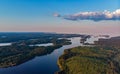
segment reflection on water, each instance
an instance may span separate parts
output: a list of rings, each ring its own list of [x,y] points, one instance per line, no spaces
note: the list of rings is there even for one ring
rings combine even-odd
[[[98,41],[98,37],[91,36],[91,38],[87,38],[87,41],[85,43],[95,44],[94,43],[94,41]]]
[[[95,44],[94,43],[94,41],[97,41],[101,38],[105,39],[109,39],[109,37],[102,37],[98,36],[98,37],[93,36],[92,35],[90,39],[89,37],[85,43]]]
[[[76,37],[74,38],[68,38],[71,40],[72,44],[70,45],[65,45],[62,47],[57,49],[50,54],[48,54],[44,56],[40,56],[36,57],[33,59],[20,65],[12,67],[6,68],[1,68],[0,70],[0,74],[55,74],[53,73],[59,70],[57,63],[57,61],[59,57],[63,52],[66,48],[67,49],[72,48],[78,46],[82,46],[82,44],[80,44],[80,37]],[[92,38],[94,39],[91,39],[91,40],[87,42],[91,42],[93,40],[93,41],[97,39]]]
[[[0,46],[9,46],[13,43],[0,43]]]
[[[44,43],[46,44],[41,44],[29,45],[30,46],[52,46],[54,44],[52,43]]]

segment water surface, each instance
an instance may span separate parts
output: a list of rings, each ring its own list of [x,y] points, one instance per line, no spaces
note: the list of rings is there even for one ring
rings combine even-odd
[[[28,45],[31,46],[52,46],[54,44],[52,43],[43,43],[45,44],[40,44]]]
[[[0,43],[0,46],[9,46],[13,43]]]
[[[72,48],[78,46],[82,46],[82,44],[80,44],[80,37],[75,37],[77,38],[68,38],[71,40],[72,44],[70,45],[65,45],[62,47],[55,50],[50,54],[49,54],[42,56],[38,56],[33,59],[26,62],[20,65],[12,67],[6,68],[1,68],[0,70],[0,74],[55,74],[53,73],[59,70],[57,63],[57,61],[60,55],[62,55],[64,50],[67,49]],[[94,41],[94,37],[92,40]],[[93,41],[89,41],[87,42],[91,42]]]

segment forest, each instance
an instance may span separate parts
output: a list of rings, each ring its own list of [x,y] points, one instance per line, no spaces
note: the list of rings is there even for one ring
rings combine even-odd
[[[39,33],[0,33],[1,36],[0,41],[1,42],[10,42],[13,44],[9,46],[0,46],[0,68],[14,66],[18,65],[27,61],[34,58],[34,57],[44,55],[49,54],[54,51],[54,50],[63,46],[63,45],[67,45],[71,44],[71,41],[67,39],[64,38],[66,38],[78,36],[82,36],[81,35],[69,34],[59,34],[61,35],[57,34]],[[30,46],[31,44],[35,45],[33,44],[41,44],[44,43],[53,43],[53,45],[51,46]],[[59,39],[60,38],[62,39]],[[11,42],[12,41],[14,42]]]
[[[120,47],[119,48],[120,42],[120,37],[113,37],[109,39],[99,39],[97,42],[96,40],[94,45],[95,45],[97,46],[81,47],[81,46],[65,50],[63,55],[60,56],[58,61],[58,65],[60,69],[61,70],[55,73],[58,74],[120,74]]]

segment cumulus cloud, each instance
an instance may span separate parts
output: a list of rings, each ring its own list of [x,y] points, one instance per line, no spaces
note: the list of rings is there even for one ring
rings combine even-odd
[[[53,15],[56,17],[61,17],[68,20],[75,20],[73,21],[80,20],[91,20],[95,21],[108,20],[120,20],[120,9],[118,9],[112,12],[106,10],[102,12],[82,12],[70,15],[59,16],[61,15],[56,13]]]

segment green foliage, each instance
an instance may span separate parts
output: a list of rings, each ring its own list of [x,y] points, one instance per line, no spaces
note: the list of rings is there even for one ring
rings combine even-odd
[[[60,47],[61,47],[61,45],[57,45],[55,46],[41,47],[37,47],[23,46],[12,46],[4,47],[0,47],[0,67],[7,67],[17,65],[29,60],[35,57],[35,56],[39,56],[51,53],[52,51]]]
[[[51,33],[37,32],[25,32],[27,33],[23,32],[21,32],[15,33],[17,32],[13,33],[15,32],[7,33],[8,32],[4,33],[0,33],[0,43],[4,43],[13,42],[23,41],[22,40],[26,42],[27,43],[33,43],[31,44],[36,43],[36,41],[34,42],[29,41],[31,42],[28,41],[31,39],[38,39],[43,41],[39,41],[40,43],[45,42],[43,43],[47,42],[52,38],[64,38],[77,37],[83,36],[84,35],[74,34],[61,34]]]
[[[66,45],[71,44],[70,40],[64,39],[58,39],[59,37],[63,38],[64,37],[70,37],[79,36],[81,35],[71,34],[56,34],[40,33],[3,33],[1,34],[0,32],[0,36],[4,36],[5,36],[3,40],[3,38],[4,37],[0,38],[0,42],[3,42],[16,41],[11,43],[13,44],[10,46],[1,46],[0,49],[0,67],[7,67],[17,65],[29,60],[35,57],[35,56],[39,56],[47,54],[49,54],[56,49],[62,47],[62,45]],[[40,47],[36,46],[30,46],[28,45],[41,44],[43,43],[52,43],[55,45],[51,46],[49,46],[43,47],[45,46]]]
[[[71,49],[65,50],[65,51],[63,55],[59,58],[58,64],[61,70],[62,71],[57,73],[60,74],[119,74],[115,71],[115,67],[112,61],[111,60],[111,56],[112,56],[114,52],[112,48],[110,49],[108,49],[108,47],[101,48],[99,47],[76,47]]]

